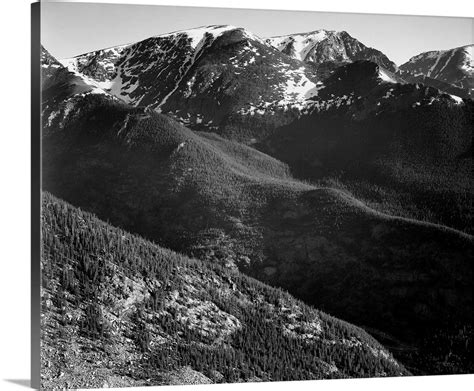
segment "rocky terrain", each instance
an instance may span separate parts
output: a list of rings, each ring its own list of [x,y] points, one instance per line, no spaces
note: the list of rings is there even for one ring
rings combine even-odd
[[[185,257],[102,222],[92,215],[79,210],[43,192],[42,311],[42,383],[43,389],[138,386],[168,384],[184,384],[357,377],[366,376],[396,376],[408,373],[381,345],[361,329],[331,317],[296,300],[286,293],[218,265]]]

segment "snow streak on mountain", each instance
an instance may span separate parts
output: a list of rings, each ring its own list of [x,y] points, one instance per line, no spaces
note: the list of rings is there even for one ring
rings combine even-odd
[[[312,32],[288,35],[269,38],[265,41],[284,53],[302,61],[320,64],[327,62],[351,62],[357,60],[370,60],[391,71],[396,71],[396,65],[391,61],[381,52],[375,49],[367,47],[344,31],[339,32],[324,30],[317,30]]]
[[[147,39],[135,44],[114,47],[89,53],[60,61],[73,72],[79,72],[93,79],[102,88],[126,102],[135,105],[142,105],[160,110],[166,110],[168,101],[173,97],[189,100],[197,93],[213,94],[220,105],[222,100],[226,101],[244,83],[253,68],[272,63],[268,72],[259,76],[260,81],[272,85],[262,87],[262,95],[267,99],[285,102],[300,102],[310,96],[316,85],[311,79],[311,74],[302,63],[297,65],[285,56],[280,55],[255,35],[241,28],[225,26],[208,26],[165,34]],[[219,51],[221,56],[212,56]],[[273,59],[279,62],[273,64]]]
[[[149,38],[137,43],[100,50],[60,61],[70,70],[81,74],[92,83],[125,102],[136,106],[140,105],[171,114],[184,123],[205,126],[212,128],[219,125],[228,115],[257,114],[271,114],[290,110],[302,111],[323,86],[315,65],[343,63],[361,59],[374,61],[389,71],[394,71],[396,67],[383,53],[367,47],[344,32],[338,33],[322,30],[311,33],[263,40],[242,28],[224,25],[202,27],[165,34]]]
[[[400,66],[401,74],[408,73],[416,77],[422,76],[446,83],[455,87],[469,91],[470,96],[474,96],[474,81],[473,77],[474,71],[474,63],[473,59],[474,45],[468,45],[448,50],[432,51],[422,53],[413,57],[406,63]]]

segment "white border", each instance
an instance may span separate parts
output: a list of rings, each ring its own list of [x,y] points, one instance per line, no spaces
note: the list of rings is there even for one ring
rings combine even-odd
[[[1,4],[2,23],[0,23],[1,33],[0,90],[1,108],[0,177],[2,181],[0,225],[1,264],[0,279],[1,320],[0,325],[0,390],[27,390],[23,385],[29,378],[30,338],[29,334],[30,294],[29,214],[30,196],[29,141],[30,135],[29,112],[30,64],[29,60],[30,46],[30,0],[4,0]],[[279,9],[369,13],[402,14],[474,17],[474,2],[467,0],[438,1],[434,0],[385,1],[381,0],[341,0],[329,1],[293,0],[289,1],[275,0],[264,0],[257,2],[253,0],[211,0],[191,1],[187,0],[159,1],[106,1],[98,1],[110,3],[229,7],[240,8]],[[290,382],[280,383],[238,384],[218,386],[154,387],[142,390],[194,390],[277,391],[297,388],[302,391],[318,389],[336,391],[350,389],[355,391],[396,390],[461,390],[474,389],[474,375],[444,376],[378,379]],[[17,382],[5,381],[16,378]]]

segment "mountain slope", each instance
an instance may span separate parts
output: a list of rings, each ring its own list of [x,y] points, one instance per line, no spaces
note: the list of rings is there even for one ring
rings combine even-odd
[[[423,84],[427,86],[435,88],[443,92],[459,97],[463,99],[467,99],[471,98],[471,94],[469,89],[464,89],[440,80],[428,77],[422,74],[417,74],[416,76],[408,71],[404,71],[399,69],[399,70],[396,74],[407,83],[416,84]]]
[[[296,121],[279,129],[260,146],[261,150],[289,164],[293,173],[302,178],[329,183],[350,191],[380,210],[386,212],[444,224],[468,232],[472,232],[472,213],[471,209],[472,191],[471,181],[472,157],[468,152],[472,147],[473,103],[420,84],[399,84],[396,75],[381,74],[381,68],[371,62],[356,62],[339,68],[324,83],[318,94],[308,106],[308,113]]]
[[[425,52],[413,57],[407,62],[399,67],[402,75],[407,74],[416,77],[425,77],[427,82],[431,79],[448,84],[453,87],[466,91],[469,96],[473,97],[474,89],[474,81],[473,77],[474,67],[473,57],[474,45],[467,45],[462,47],[446,50]]]
[[[420,362],[407,361],[416,372],[428,367],[438,374],[454,370],[463,372],[470,361],[464,358],[461,364],[440,364],[440,356],[420,348],[421,334],[430,342],[434,333],[441,333],[447,341],[470,321],[468,308],[472,306],[470,289],[472,237],[440,226],[378,214],[345,193],[331,188],[316,187],[296,181],[290,176],[286,165],[253,149],[211,134],[193,132],[163,115],[110,103],[98,94],[82,97],[83,102],[61,130],[51,129],[43,140],[43,185],[46,190],[119,226],[152,239],[167,247],[235,269],[239,269],[273,285],[280,286],[308,302],[340,316],[392,335],[410,346],[421,350]],[[397,287],[404,287],[403,296]]]
[[[374,62],[380,66],[392,72],[397,71],[397,66],[391,61],[382,52],[366,46],[356,39],[351,36],[345,31],[340,32],[324,30],[317,30],[311,32],[273,37],[266,39],[266,42],[274,46],[282,52],[301,61],[313,63],[320,65],[326,63],[331,63],[341,64],[361,60],[366,60]]]
[[[290,380],[371,376],[393,376],[409,374],[381,345],[361,329],[320,312],[296,300],[286,293],[267,286],[239,273],[177,254],[102,222],[92,215],[77,209],[47,193],[43,193],[42,314],[42,386],[47,389],[58,388],[133,386],[248,381]]]
[[[273,107],[273,111],[283,112],[288,107],[301,108],[305,100],[317,93],[316,80],[313,70],[301,62],[291,59],[246,30],[227,25],[223,26],[209,26],[166,34],[150,38],[134,44],[97,51],[61,61],[71,70],[79,72],[94,80],[102,88],[123,101],[136,106],[143,106],[172,115],[185,124],[212,129],[224,122],[229,115],[240,118],[239,111],[246,103],[264,103]]]
[[[42,83],[45,83],[49,77],[53,74],[60,68],[62,68],[62,64],[57,60],[42,46],[41,47],[41,61],[42,79]]]
[[[67,119],[68,115],[73,112],[75,103],[88,95],[102,95],[104,99],[111,101],[117,100],[115,98],[104,91],[92,80],[76,72],[70,71],[61,64],[42,46],[41,58],[42,70],[41,74],[42,92],[42,116],[43,132],[48,132],[48,130],[54,123],[59,127],[63,126],[63,122]]]
[[[103,90],[98,87],[94,81],[89,79],[83,75],[76,72],[69,71],[42,46],[41,51],[42,77],[42,84],[43,90],[47,90],[52,86],[56,85],[58,90],[43,95],[48,96],[55,96],[59,92],[65,93],[66,92],[70,94],[68,97],[76,94],[85,94],[89,93],[100,94],[107,94]],[[66,97],[62,94],[59,98],[63,99]]]

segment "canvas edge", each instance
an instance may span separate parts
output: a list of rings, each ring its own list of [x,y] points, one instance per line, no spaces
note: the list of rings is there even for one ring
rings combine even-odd
[[[41,195],[41,150],[40,107],[41,103],[40,94],[41,70],[40,65],[41,53],[40,32],[41,4],[38,2],[31,4],[31,191],[31,286],[31,374],[30,387],[38,390],[40,386],[41,357],[40,348],[40,258],[41,245],[40,243]]]

